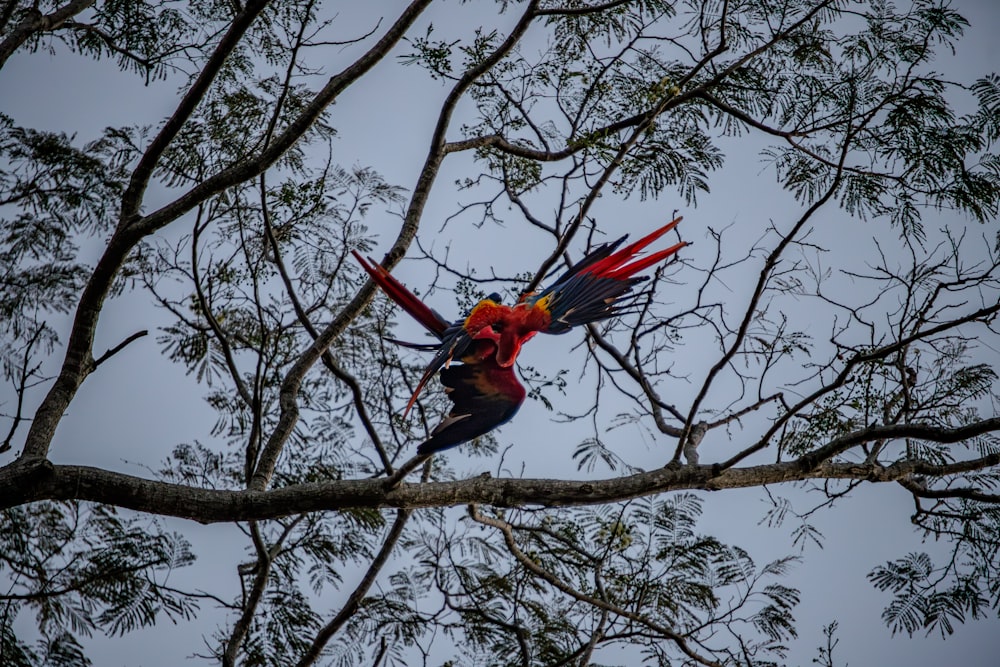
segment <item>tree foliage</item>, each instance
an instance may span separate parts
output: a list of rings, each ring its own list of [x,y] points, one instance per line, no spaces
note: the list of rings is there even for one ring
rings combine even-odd
[[[884,597],[888,632],[952,634],[957,624],[997,613],[1000,453],[996,359],[1000,305],[1000,156],[1000,77],[981,71],[960,81],[935,69],[960,47],[967,21],[949,2],[817,0],[534,0],[460,4],[416,0],[352,22],[364,10],[303,0],[241,2],[8,1],[0,9],[0,68],[51,53],[62,62],[87,57],[151,87],[179,90],[168,114],[79,138],[70,113],[61,131],[34,128],[11,112],[0,116],[0,351],[5,385],[0,470],[0,663],[15,665],[87,665],[86,638],[222,613],[223,622],[189,649],[222,665],[400,664],[564,665],[633,664],[772,665],[788,660],[801,593],[786,583],[789,568],[825,539],[812,518],[865,484],[912,497],[915,529],[945,548],[904,554],[873,567],[868,580]],[[422,367],[420,357],[387,341],[407,328],[350,257],[380,249],[390,270],[409,254],[410,286],[433,303],[456,302],[454,316],[491,290],[513,299],[585,249],[626,232],[641,233],[677,206],[685,209],[684,238],[698,241],[645,285],[633,314],[563,339],[566,357],[521,367],[529,395],[555,417],[513,446],[497,431],[410,470],[411,454],[447,406],[445,397],[430,391],[407,420],[400,415]],[[176,434],[173,449],[145,462],[146,476],[53,461],[52,442],[66,438],[85,454],[95,439],[60,426],[89,377],[155,346],[215,412],[211,429]],[[745,548],[699,529],[705,490],[728,492],[755,487],[770,505],[760,521],[787,529],[791,556],[759,564]],[[417,153],[375,139],[358,155],[342,148],[376,122],[334,103],[365,98],[389,73],[421,80],[420,98],[379,101],[403,125],[430,108]],[[207,591],[174,584],[169,576],[198,556],[175,517],[228,524],[247,549],[231,580]],[[751,209],[725,228],[700,213],[719,193],[735,154],[759,156]],[[104,309],[117,298],[155,305],[163,325],[97,350]],[[515,472],[523,447],[547,448],[559,459],[538,480]],[[834,665],[835,621],[815,663]],[[464,478],[469,462],[497,473]],[[815,493],[779,495],[794,481]]]

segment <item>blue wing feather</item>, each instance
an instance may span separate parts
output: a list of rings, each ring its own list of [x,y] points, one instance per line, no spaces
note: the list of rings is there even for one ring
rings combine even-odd
[[[454,405],[442,422],[433,430],[431,437],[419,446],[418,454],[428,454],[461,444],[486,433],[509,421],[517,412],[525,397],[525,390],[518,380],[512,367],[502,368],[496,363],[495,357],[491,356],[482,362],[473,364],[456,364],[442,370],[440,374],[441,381]]]

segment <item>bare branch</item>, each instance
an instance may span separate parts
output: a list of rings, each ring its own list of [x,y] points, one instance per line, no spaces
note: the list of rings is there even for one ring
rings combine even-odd
[[[992,306],[983,308],[956,319],[914,333],[887,345],[878,347],[867,352],[856,354],[850,358],[835,379],[819,388],[798,402],[776,420],[759,441],[721,464],[722,469],[736,464],[748,456],[767,447],[772,437],[793,417],[824,395],[844,385],[849,379],[853,370],[859,365],[875,360],[885,358],[905,348],[913,343],[956,328],[966,323],[976,321],[985,321],[995,316],[1000,310],[1000,303]]]
[[[148,330],[142,330],[132,334],[120,343],[107,351],[93,362],[92,371],[100,365],[115,355],[136,340],[149,334]]]
[[[511,525],[506,522],[481,515],[476,504],[470,504],[468,509],[470,517],[477,522],[500,530],[508,550],[523,567],[545,581],[561,592],[577,600],[645,625],[673,641],[687,655],[699,663],[711,667],[722,667],[719,663],[707,659],[692,650],[685,639],[675,631],[647,618],[601,599],[582,593],[559,579],[541,567],[520,550],[515,540]]]
[[[307,667],[315,663],[327,643],[354,614],[387,561],[402,534],[407,521],[412,514],[411,510],[399,509],[396,514],[396,518],[384,540],[382,546],[371,562],[367,570],[338,613],[325,625],[317,633],[309,647],[298,662],[296,667]]]
[[[40,367],[40,363],[31,368],[32,350],[44,331],[44,326],[38,326],[25,344],[21,361],[16,389],[17,403],[11,426],[3,442],[0,446],[0,454],[11,449],[13,439],[24,417],[24,402],[29,380]]]
[[[29,39],[37,33],[55,30],[59,28],[67,21],[94,4],[95,0],[72,0],[50,14],[44,15],[33,6],[22,20],[0,44],[0,68],[2,68],[10,56]],[[12,7],[14,2],[10,2],[7,7]]]

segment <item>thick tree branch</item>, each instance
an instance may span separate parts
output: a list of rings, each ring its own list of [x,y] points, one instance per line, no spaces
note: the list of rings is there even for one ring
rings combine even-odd
[[[149,179],[167,148],[190,117],[214,81],[226,61],[237,47],[252,24],[268,5],[268,0],[249,0],[220,40],[209,59],[170,117],[150,144],[134,170],[128,186],[122,198],[121,224],[129,224],[138,214]]]
[[[995,504],[1000,504],[1000,494],[989,494],[972,487],[960,487],[937,489],[929,489],[910,479],[900,479],[896,481],[904,488],[911,492],[914,496],[931,499],[939,499],[957,498]]]
[[[610,0],[612,1],[590,5],[585,5],[577,7],[553,7],[536,10],[536,16],[578,16],[605,11],[631,2],[633,0]]]
[[[340,94],[382,60],[397,43],[432,0],[414,0],[376,44],[351,65],[330,79],[296,118],[253,158],[245,160],[206,179],[175,200],[137,221],[136,227],[146,234],[159,229],[219,192],[257,176],[280,159],[319,118]]]
[[[100,313],[112,283],[127,255],[146,232],[134,229],[131,223],[139,211],[147,183],[160,157],[204,95],[222,65],[236,47],[253,21],[267,4],[266,0],[256,0],[249,4],[233,23],[216,48],[207,65],[141,159],[122,198],[119,224],[85,287],[76,312],[61,371],[39,408],[27,438],[22,456],[30,458],[44,457],[60,420],[80,385],[94,366],[92,355],[93,342]]]
[[[388,490],[384,479],[347,480],[296,485],[270,490],[223,491],[161,482],[84,466],[62,466],[43,461],[18,461],[0,470],[0,509],[41,500],[87,500],[160,515],[186,518],[205,523],[271,519],[312,511],[390,507],[407,509],[463,505],[473,503],[503,507],[593,505],[684,489],[722,490],[822,478],[893,482],[928,471],[924,462],[903,462],[886,467],[873,463],[842,463],[829,460],[862,443],[893,438],[914,438],[949,444],[1000,430],[1000,416],[951,429],[915,424],[900,424],[872,427],[849,433],[797,459],[781,463],[724,469],[717,465],[674,466],[622,477],[598,480],[496,479],[481,476],[459,481],[399,485]],[[981,459],[985,467],[991,459]]]
[[[35,34],[58,29],[67,21],[94,4],[95,0],[73,0],[50,14],[44,15],[33,7],[21,21],[0,44],[0,68],[2,68],[9,57],[22,45]]]
[[[486,136],[474,137],[468,139],[450,142],[446,145],[445,150],[450,153],[482,148],[493,148],[505,153],[519,157],[542,162],[558,161],[566,158],[585,147],[585,143],[577,144],[557,151],[537,150],[520,144],[512,143],[501,135],[494,134]]]

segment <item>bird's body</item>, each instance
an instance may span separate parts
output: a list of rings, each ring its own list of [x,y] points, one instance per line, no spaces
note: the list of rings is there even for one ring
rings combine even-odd
[[[462,358],[463,363],[452,364],[440,371],[440,380],[454,405],[450,412],[432,432],[431,437],[418,447],[418,454],[432,453],[476,438],[507,422],[516,414],[526,395],[525,389],[519,381],[513,367],[502,367],[497,364],[495,356],[496,348],[492,343],[484,342],[476,348],[489,348],[484,358],[478,358],[471,363]]]
[[[679,218],[618,251],[626,237],[598,247],[572,266],[550,286],[536,293],[524,294],[514,306],[504,305],[496,293],[478,302],[462,320],[450,323],[420,300],[379,265],[354,253],[363,268],[383,290],[440,341],[440,346],[402,343],[418,349],[436,350],[406,408],[410,409],[430,377],[440,370],[442,384],[454,404],[450,412],[418,449],[419,453],[426,454],[457,445],[482,435],[512,418],[525,398],[525,391],[512,368],[522,345],[538,333],[562,334],[577,326],[607,319],[623,313],[632,303],[629,294],[635,285],[648,278],[635,274],[662,261],[687,244],[683,242],[640,259],[634,259],[640,251],[676,226]]]

